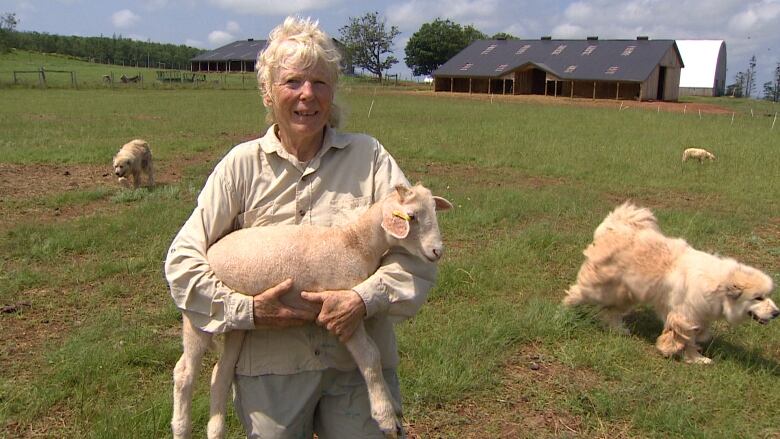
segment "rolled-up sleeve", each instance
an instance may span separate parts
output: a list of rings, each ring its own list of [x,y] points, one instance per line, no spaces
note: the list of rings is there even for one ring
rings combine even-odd
[[[437,264],[422,260],[401,249],[393,249],[384,256],[377,271],[353,289],[364,301],[368,318],[378,314],[384,314],[394,322],[400,321],[414,316],[426,301],[428,293],[435,284],[437,273]],[[374,177],[375,189],[374,197],[377,201],[394,189],[397,184],[410,184],[395,161],[380,143],[378,144]]]
[[[234,228],[234,219],[239,211],[239,203],[234,189],[224,173],[226,168],[224,159],[209,177],[198,198],[197,206],[172,242],[165,261],[165,273],[175,305],[198,327],[210,333],[221,333],[232,330],[246,330],[254,328],[251,297],[233,291],[216,278],[208,263],[207,254],[208,247]]]

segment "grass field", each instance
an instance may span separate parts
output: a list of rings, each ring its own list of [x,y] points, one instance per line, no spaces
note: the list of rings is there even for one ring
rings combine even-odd
[[[661,358],[652,345],[662,326],[647,309],[630,315],[631,337],[604,332],[587,313],[565,311],[557,305],[573,280],[594,229],[612,207],[629,198],[654,210],[666,234],[685,237],[694,247],[739,258],[780,279],[780,125],[771,130],[773,106],[723,98],[716,103],[732,107],[737,116],[656,111],[563,105],[563,100],[476,99],[346,83],[340,100],[349,113],[346,129],[373,134],[390,150],[413,181],[421,181],[457,206],[439,219],[448,251],[441,265],[439,282],[419,316],[398,326],[405,419],[414,438],[617,437],[780,438],[780,325],[717,326],[705,353],[717,362],[706,368]],[[0,423],[0,438],[156,438],[169,436],[171,373],[179,354],[180,320],[160,270],[168,244],[193,207],[198,190],[216,161],[233,145],[265,130],[259,97],[254,90],[125,88],[52,89],[0,88],[0,298]],[[119,145],[136,136],[151,141],[161,184],[153,190],[120,191],[110,173],[110,160]],[[715,151],[719,161],[702,165],[680,162],[682,148],[695,145]],[[194,411],[201,438],[208,404],[202,376]],[[242,437],[236,419],[230,418],[231,437]]]

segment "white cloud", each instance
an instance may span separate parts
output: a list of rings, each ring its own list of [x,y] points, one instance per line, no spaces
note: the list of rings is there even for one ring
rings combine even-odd
[[[340,0],[293,0],[277,1],[237,0],[210,0],[210,3],[218,7],[237,13],[259,15],[287,15],[305,12],[306,11],[327,9],[333,7],[338,4]]]
[[[111,18],[112,24],[117,28],[127,28],[131,27],[140,20],[141,17],[131,11],[127,9],[123,9],[114,13]]]
[[[232,42],[236,40],[236,37],[229,33],[224,31],[216,30],[209,33],[208,38],[209,43],[214,47],[218,47]]]

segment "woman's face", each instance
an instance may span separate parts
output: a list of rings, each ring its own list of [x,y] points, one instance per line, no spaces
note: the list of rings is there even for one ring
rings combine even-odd
[[[264,97],[265,106],[271,106],[277,123],[284,134],[298,140],[303,140],[316,135],[321,135],[322,130],[329,121],[332,101],[334,96],[332,80],[323,66],[319,65],[310,69],[280,68],[277,72],[270,94]]]

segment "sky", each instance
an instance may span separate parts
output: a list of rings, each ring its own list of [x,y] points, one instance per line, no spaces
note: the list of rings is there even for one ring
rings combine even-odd
[[[350,17],[359,17],[369,12],[378,12],[388,26],[395,25],[401,32],[395,40],[393,54],[399,61],[390,72],[411,79],[411,71],[404,63],[404,49],[409,38],[425,23],[441,18],[463,25],[471,25],[488,35],[505,32],[524,39],[536,39],[542,36],[564,39],[582,39],[595,35],[602,39],[633,39],[641,35],[656,39],[708,39],[725,40],[727,49],[727,84],[733,83],[736,73],[747,70],[750,57],[755,55],[757,62],[757,92],[761,95],[764,82],[770,81],[780,58],[780,0],[446,0],[89,0],[0,0],[0,13],[15,13],[18,20],[17,30],[43,32],[62,35],[105,36],[119,35],[138,40],[187,45],[204,49],[213,49],[240,39],[266,39],[270,31],[290,14],[318,19],[322,28],[333,37],[340,38],[339,29],[348,24]]]

